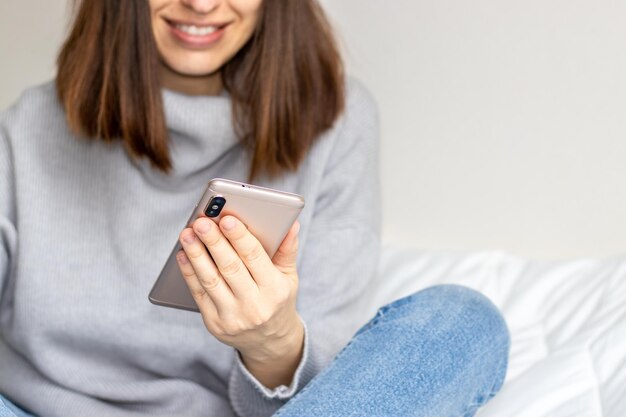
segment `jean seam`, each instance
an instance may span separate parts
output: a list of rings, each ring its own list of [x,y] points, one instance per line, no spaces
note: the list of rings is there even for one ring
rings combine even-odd
[[[396,300],[379,308],[375,316],[371,320],[370,322],[365,325],[366,327],[360,330],[355,334],[355,338],[370,331],[374,327],[390,312],[408,304],[412,301],[414,295],[409,295],[409,296]]]

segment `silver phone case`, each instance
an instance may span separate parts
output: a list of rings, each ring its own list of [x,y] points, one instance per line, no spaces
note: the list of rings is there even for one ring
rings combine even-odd
[[[299,195],[229,180],[217,178],[209,181],[207,188],[186,223],[188,228],[199,217],[204,216],[206,208],[212,197],[219,196],[226,198],[226,202],[220,214],[212,219],[217,222],[225,215],[233,215],[242,221],[260,242],[270,257],[274,255],[281,243],[304,206],[304,199]],[[181,244],[177,241],[166,262],[149,295],[150,302],[157,305],[198,312],[198,308],[180,271],[175,258],[178,251],[182,249]]]

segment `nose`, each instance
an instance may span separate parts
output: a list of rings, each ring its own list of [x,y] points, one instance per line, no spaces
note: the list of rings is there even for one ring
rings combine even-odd
[[[196,13],[200,14],[204,14],[209,13],[217,8],[222,1],[223,0],[181,0],[182,4]]]

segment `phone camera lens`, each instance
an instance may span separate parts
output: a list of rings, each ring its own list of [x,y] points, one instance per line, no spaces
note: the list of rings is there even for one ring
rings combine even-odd
[[[210,201],[205,210],[206,217],[217,217],[220,213],[224,206],[226,202],[225,198],[217,196],[218,197],[212,197]]]

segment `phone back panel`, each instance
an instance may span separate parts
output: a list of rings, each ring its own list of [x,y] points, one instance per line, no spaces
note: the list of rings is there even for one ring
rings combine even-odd
[[[219,215],[211,219],[217,222],[225,215],[233,215],[243,222],[251,232],[260,242],[270,257],[274,255],[295,220],[304,206],[304,199],[298,195],[223,179],[214,179],[209,182],[206,190],[187,221],[187,227],[191,225],[198,217],[205,216],[205,209],[212,198],[218,196],[224,197],[226,201]],[[197,306],[179,269],[175,258],[178,251],[183,249],[178,241],[169,256],[162,270],[149,295],[149,299],[153,304],[193,311],[199,311]]]

